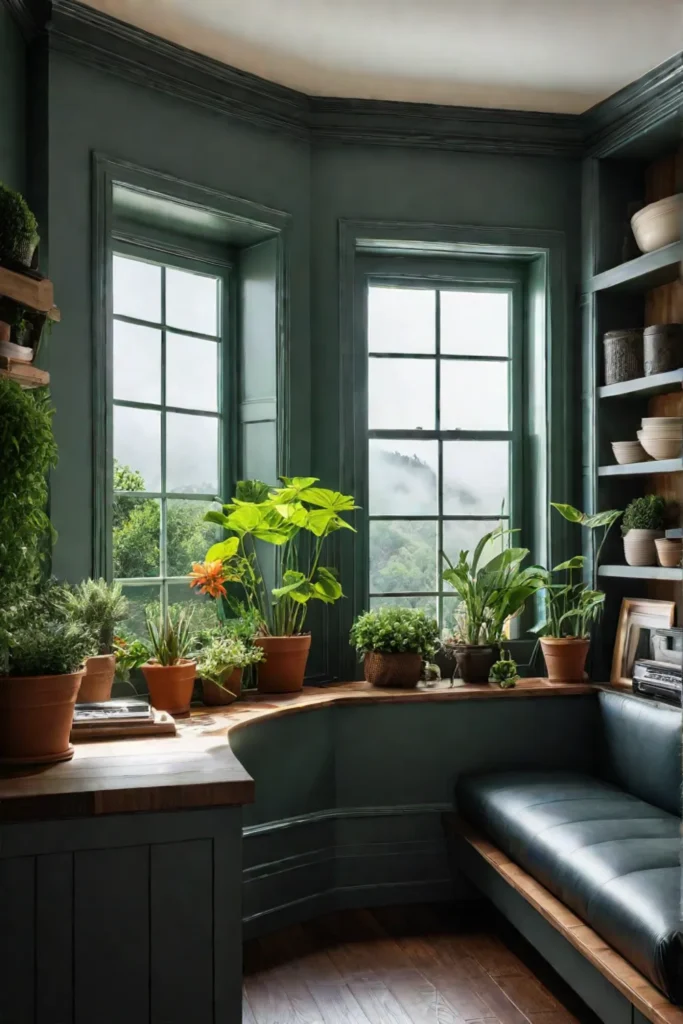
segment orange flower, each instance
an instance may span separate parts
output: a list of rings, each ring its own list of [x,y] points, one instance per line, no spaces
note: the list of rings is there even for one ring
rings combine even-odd
[[[189,575],[190,587],[198,587],[201,594],[208,594],[213,598],[226,595],[224,584],[227,578],[221,560],[202,563],[193,562],[192,571]]]

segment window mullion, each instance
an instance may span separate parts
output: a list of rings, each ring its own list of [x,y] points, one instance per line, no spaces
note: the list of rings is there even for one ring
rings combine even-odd
[[[161,282],[161,297],[162,317],[161,340],[161,487],[160,528],[160,571],[162,579],[161,594],[162,611],[165,613],[168,607],[168,590],[166,580],[168,572],[167,555],[167,525],[168,521],[167,498],[167,466],[166,451],[167,417],[166,405],[167,397],[166,376],[167,348],[166,315],[166,267],[162,265]]]

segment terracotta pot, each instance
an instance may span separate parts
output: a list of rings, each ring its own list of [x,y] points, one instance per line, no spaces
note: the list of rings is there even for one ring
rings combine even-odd
[[[242,692],[242,683],[243,669],[236,667],[223,681],[226,689],[207,679],[201,679],[203,698],[204,705],[213,706],[228,705],[240,697]]]
[[[9,764],[47,763],[68,760],[73,756],[73,748],[69,743],[75,703],[83,671],[68,674],[28,677],[0,677],[0,763]]]
[[[265,651],[266,660],[257,665],[258,675],[258,690],[262,693],[286,693],[300,691],[303,687],[306,666],[311,643],[311,634],[283,637],[264,636],[255,638],[255,643]]]
[[[0,321],[0,342],[5,343],[10,342],[11,332],[11,325],[3,321]]]
[[[375,686],[380,687],[409,689],[417,686],[421,673],[423,660],[421,655],[414,653],[389,653],[374,651],[365,653],[364,662],[364,670],[365,680]]]
[[[111,694],[116,664],[114,655],[110,654],[88,657],[85,662],[85,669],[77,699],[79,703],[107,701],[111,699]]]
[[[155,662],[147,662],[141,667],[148,689],[152,706],[158,710],[165,711],[175,716],[181,716],[189,713],[196,672],[196,661],[183,659],[173,666],[162,666]]]
[[[585,682],[585,665],[590,645],[590,639],[573,637],[559,638],[543,637],[540,641],[547,668],[548,679],[552,682]]]
[[[454,647],[455,657],[460,676],[463,682],[470,684],[488,684],[491,669],[493,665],[500,657],[500,649],[498,644],[482,645],[470,645],[462,644]]]
[[[671,539],[659,537],[655,541],[657,556],[659,563],[662,567],[680,567],[683,553],[683,539]]]
[[[631,566],[653,566],[657,564],[657,554],[655,544],[656,539],[664,536],[662,531],[639,529],[630,529],[624,537],[624,551],[626,563]]]

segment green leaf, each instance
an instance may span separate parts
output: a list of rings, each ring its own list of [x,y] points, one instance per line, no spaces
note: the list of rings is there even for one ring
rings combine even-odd
[[[224,514],[215,510],[211,510],[206,513],[203,518],[205,522],[213,523],[220,526],[225,529],[229,529],[228,517]]]
[[[337,578],[336,570],[323,567],[318,567],[316,574],[316,580],[314,584],[316,595],[319,599],[331,604],[343,596],[342,588]]]
[[[228,528],[233,530],[238,533],[243,534],[253,532],[262,522],[263,513],[260,506],[249,504],[240,504],[238,508],[228,516]]]
[[[609,510],[603,512],[597,513],[591,516],[586,516],[583,521],[583,525],[588,528],[593,529],[602,526],[612,526],[623,514],[621,510]]]
[[[571,570],[582,568],[585,564],[586,560],[584,556],[577,555],[566,561],[555,566],[552,571],[555,572]]]
[[[272,590],[272,595],[279,599],[283,597],[293,595],[293,592],[301,588],[305,584],[309,585],[306,575],[301,572],[293,570],[287,570],[283,575],[283,585]]]
[[[205,557],[205,561],[226,561],[233,557],[237,552],[239,545],[239,537],[231,537],[214,545],[208,550]]]
[[[359,507],[355,505],[353,496],[344,495],[339,492],[323,488],[309,487],[301,494],[301,499],[309,503],[326,509],[330,509],[336,512],[347,511],[352,511]]]
[[[551,506],[554,508],[567,520],[574,523],[584,523],[586,518],[585,514],[574,507],[570,505],[566,504],[551,502]]]
[[[485,574],[496,572],[518,564],[529,554],[529,550],[525,548],[507,548],[491,559],[480,571]]]

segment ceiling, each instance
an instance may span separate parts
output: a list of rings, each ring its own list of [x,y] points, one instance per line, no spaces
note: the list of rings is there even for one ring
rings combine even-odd
[[[84,0],[89,6],[232,66],[313,95],[395,100],[572,113],[581,113],[679,51],[683,40],[683,0]]]

